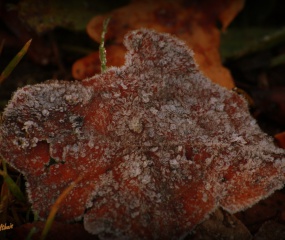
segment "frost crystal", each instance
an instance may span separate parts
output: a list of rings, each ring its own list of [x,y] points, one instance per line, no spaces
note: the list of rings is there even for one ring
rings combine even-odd
[[[51,81],[33,86],[27,86],[17,91],[4,112],[0,133],[0,150],[3,157],[26,177],[29,197],[34,209],[43,218],[47,217],[51,206],[62,191],[81,174],[84,178],[67,197],[59,211],[58,218],[66,221],[83,218],[86,230],[102,238],[161,239],[176,239],[183,236],[220,206],[232,213],[247,208],[284,185],[285,151],[274,146],[272,139],[262,132],[248,112],[247,105],[242,97],[211,82],[200,73],[193,59],[193,54],[183,43],[167,34],[161,34],[148,30],[139,30],[129,33],[125,38],[125,44],[128,49],[125,66],[118,68],[111,68],[103,74],[78,82]]]

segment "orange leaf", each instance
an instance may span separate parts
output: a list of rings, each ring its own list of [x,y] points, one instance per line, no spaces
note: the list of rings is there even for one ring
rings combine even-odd
[[[277,134],[274,136],[277,141],[278,146],[284,148],[285,150],[285,132],[284,132]]]
[[[153,29],[162,32],[170,33],[185,41],[188,46],[194,51],[196,60],[199,65],[201,70],[213,81],[229,89],[234,87],[233,80],[229,71],[222,66],[219,52],[220,36],[220,32],[216,26],[216,21],[221,20],[224,30],[234,17],[241,9],[243,5],[243,0],[227,1],[229,0],[211,1],[207,1],[198,3],[194,2],[179,0],[166,1],[162,0],[152,1],[133,0],[129,5],[115,10],[108,14],[94,17],[87,26],[87,32],[95,41],[100,42],[103,22],[107,17],[112,16],[110,21],[106,38],[111,39],[118,44],[122,44],[124,35],[130,30],[145,28]],[[85,58],[76,62],[76,69],[82,69],[79,71],[88,73],[82,77],[77,74],[73,77],[82,79],[93,75],[98,72],[98,67],[94,67],[92,72],[88,67],[85,71],[84,66],[78,66],[83,64],[78,62],[84,62],[88,59]],[[122,49],[117,54],[116,49],[107,53],[107,58],[109,63],[109,57],[121,55]],[[118,61],[116,66],[122,66],[123,62]]]
[[[78,60],[73,64],[72,69],[72,74],[75,79],[81,80],[94,75],[97,73],[100,73],[101,69],[100,65],[99,52],[95,52],[85,57]],[[121,44],[119,45],[111,45],[106,47],[107,57],[108,61],[107,64],[109,67],[112,66],[119,66],[123,65],[124,61],[125,47]]]

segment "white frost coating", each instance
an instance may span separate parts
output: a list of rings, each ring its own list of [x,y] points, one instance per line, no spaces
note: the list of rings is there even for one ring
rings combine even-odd
[[[185,235],[197,224],[202,221],[219,206],[231,212],[235,212],[250,206],[283,186],[285,167],[285,151],[274,146],[272,139],[262,132],[248,112],[246,102],[242,97],[211,82],[199,72],[193,58],[193,54],[183,43],[167,34],[160,34],[147,30],[138,30],[127,35],[124,42],[128,49],[125,66],[118,68],[110,68],[104,74],[79,82],[52,81],[34,86],[28,86],[18,90],[4,112],[2,124],[0,128],[0,154],[11,164],[24,174],[27,179],[28,194],[34,210],[39,212],[41,218],[46,218],[53,202],[67,186],[81,174],[85,177],[70,193],[64,203],[66,207],[59,210],[60,218],[69,221],[83,217],[85,227],[90,233],[99,234],[99,238],[164,239],[177,239]]]
[[[45,109],[42,110],[42,115],[47,117],[48,115],[49,117],[49,111]]]
[[[178,168],[179,168],[179,162],[175,159],[173,159],[169,161],[171,168],[175,169]]]
[[[37,128],[37,124],[35,122],[31,121],[27,121],[24,123],[24,127],[22,129],[26,131],[28,133],[33,127]]]
[[[131,130],[137,133],[141,133],[143,129],[143,126],[140,118],[138,117],[134,117],[129,121],[128,125],[130,129]]]

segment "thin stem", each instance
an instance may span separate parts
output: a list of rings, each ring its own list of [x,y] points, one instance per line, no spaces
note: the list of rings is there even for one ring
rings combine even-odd
[[[99,48],[99,55],[101,63],[101,71],[103,74],[106,70],[107,69],[106,64],[107,64],[106,51],[104,44],[105,40],[105,36],[107,31],[107,27],[109,23],[110,19],[111,18],[108,18],[104,21],[103,26],[103,30],[101,36],[101,42]]]

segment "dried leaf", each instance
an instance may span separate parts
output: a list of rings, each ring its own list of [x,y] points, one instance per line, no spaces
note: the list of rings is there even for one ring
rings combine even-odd
[[[285,233],[285,226],[282,224],[272,221],[267,221],[269,222],[265,222],[258,232],[256,234],[253,239],[254,240],[277,240],[284,239]]]
[[[197,226],[191,235],[191,240],[218,240],[222,239],[241,240],[239,239],[248,240],[252,240],[252,236],[248,230],[234,215],[230,215],[229,213],[222,211],[219,209],[210,215],[210,218],[205,221],[201,224]]]
[[[84,219],[85,229],[91,233],[98,234],[101,239],[127,237],[134,239],[176,239],[185,235],[219,206],[231,213],[239,211],[249,207],[282,187],[284,182],[285,151],[275,146],[272,139],[260,130],[255,121],[250,115],[245,100],[236,93],[211,82],[199,71],[193,58],[193,54],[184,43],[169,35],[147,30],[139,30],[129,33],[125,38],[125,44],[128,50],[125,66],[118,68],[110,68],[103,74],[78,82],[53,81],[33,86],[27,86],[17,91],[4,112],[0,133],[0,152],[7,161],[25,175],[30,200],[41,218],[46,218],[51,206],[63,190],[83,173],[85,178],[74,187],[62,203],[63,207],[58,210],[58,219],[65,220]]]
[[[268,198],[263,200],[256,204],[252,207],[244,211],[235,214],[247,227],[250,232],[255,233],[260,229],[264,223],[270,219],[273,219],[279,222],[283,222],[282,214],[285,210],[285,195],[282,189],[281,191],[277,191],[269,197]]]
[[[285,132],[280,132],[282,133],[279,133],[274,136],[277,142],[278,146],[284,148],[285,150]]]
[[[199,65],[201,70],[213,81],[230,89],[234,86],[233,80],[228,70],[222,66],[219,53],[220,37],[220,32],[216,25],[217,21],[221,21],[222,26],[226,27],[229,23],[240,10],[243,4],[244,0],[238,0],[230,1],[226,0],[212,1],[202,1],[198,3],[194,1],[174,0],[167,1],[161,0],[154,1],[134,0],[128,5],[107,14],[94,17],[87,26],[87,31],[91,38],[99,43],[101,38],[102,26],[103,21],[110,15],[111,19],[109,26],[109,30],[106,35],[106,39],[110,39],[117,44],[122,44],[123,38],[128,31],[143,28],[150,28],[160,32],[165,32],[170,33],[185,41],[188,46],[196,53],[196,60]],[[73,72],[90,72],[84,69],[84,64],[79,64],[80,60],[73,65]],[[114,55],[118,56],[118,53],[111,51],[107,56],[108,61],[110,56]],[[96,66],[91,74],[99,73]],[[80,75],[72,75],[77,79],[82,79]],[[122,61],[117,66],[123,66],[124,62],[121,57]],[[82,78],[90,77],[92,75],[86,75]],[[106,48],[108,52],[108,46]]]

